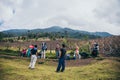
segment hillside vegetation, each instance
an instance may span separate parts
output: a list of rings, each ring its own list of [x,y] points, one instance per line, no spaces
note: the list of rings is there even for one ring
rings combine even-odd
[[[84,52],[82,51],[89,53],[91,52],[91,48],[93,47],[94,42],[97,42],[99,45],[99,50],[100,54],[103,54],[105,56],[120,56],[120,43],[119,45],[120,41],[120,36],[111,36],[113,37],[102,38],[89,40],[89,39],[84,40],[76,39],[66,38],[55,40],[51,40],[47,38],[43,39],[45,38],[42,38],[37,41],[34,39],[35,40],[23,41],[17,41],[9,42],[11,41],[4,42],[0,42],[0,50],[1,48],[8,49],[14,49],[18,51],[22,49],[23,48],[28,48],[28,46],[32,44],[37,44],[38,46],[39,51],[41,48],[41,46],[42,42],[46,42],[47,44],[48,50],[55,50],[56,44],[57,43],[61,44],[64,43],[67,45],[67,50],[74,50],[75,48],[76,43],[79,47],[80,48],[80,52]]]
[[[0,32],[0,38],[7,37],[18,37],[19,40],[20,36],[24,37],[22,38],[25,39],[29,39],[27,38],[31,39],[35,38],[36,39],[43,37],[41,38],[46,37],[47,37],[51,39],[62,38],[66,37],[80,39],[88,38],[89,39],[94,39],[103,37],[107,37],[112,36],[112,34],[105,32],[90,32],[78,30],[76,30],[68,28],[64,28],[57,26],[51,26],[53,27],[42,29],[31,29],[33,30],[25,29],[13,29]]]

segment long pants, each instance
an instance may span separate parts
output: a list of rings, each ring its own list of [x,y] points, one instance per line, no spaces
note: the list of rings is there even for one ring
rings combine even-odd
[[[29,65],[30,68],[35,68],[35,64],[37,59],[37,56],[35,55],[31,55],[31,61]]]
[[[42,56],[45,60],[46,55],[45,50],[42,50],[43,56]]]
[[[60,71],[61,66],[62,67],[61,71],[63,72],[65,69],[65,58],[59,58],[59,61],[58,66],[56,71],[58,71],[56,72]]]

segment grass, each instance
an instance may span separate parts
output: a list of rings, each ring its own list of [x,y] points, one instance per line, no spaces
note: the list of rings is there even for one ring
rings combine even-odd
[[[10,48],[12,49],[0,48],[0,54],[4,55],[15,56],[20,56],[20,51],[16,50],[18,49],[14,49]],[[56,59],[56,55],[55,50],[51,50],[51,54],[49,49],[48,51],[47,49],[46,53],[46,57],[50,59]],[[38,54],[40,51],[41,50],[38,50]],[[67,52],[67,53],[71,51],[70,50],[68,51]],[[72,57],[74,56],[72,55],[71,55]]]
[[[50,66],[46,64],[48,63],[44,64],[38,64],[38,61],[36,64],[36,69],[32,70],[28,69],[28,67],[30,59],[22,58],[11,58],[8,56],[9,57],[0,56],[0,80],[119,80],[120,78],[119,73],[120,75],[120,59],[118,58],[111,58],[107,59],[99,60],[91,64],[85,66],[75,67],[66,67],[66,68],[65,72],[61,73],[63,72],[57,73],[55,72],[57,64],[56,66]]]
[[[14,56],[18,56],[20,52],[15,50],[5,49],[0,49],[0,54],[5,55]]]

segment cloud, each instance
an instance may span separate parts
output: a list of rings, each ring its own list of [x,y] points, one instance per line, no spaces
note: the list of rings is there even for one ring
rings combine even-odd
[[[8,21],[12,16],[11,8],[8,7],[3,5],[3,4],[0,3],[0,19],[4,21]]]
[[[103,5],[103,3],[102,2],[96,10],[95,9],[96,15],[99,19],[102,19],[111,24],[115,24],[116,26],[120,26],[120,8],[119,10],[120,6],[120,1],[118,0],[105,0]]]
[[[69,27],[69,28],[82,30],[94,32],[93,31],[101,31],[111,32],[109,33],[120,35],[119,30],[120,32],[120,9],[119,11],[120,5],[120,1],[118,0],[0,0],[0,20],[5,22],[1,24],[0,30],[11,29],[17,28],[18,29],[24,28],[27,29],[41,28],[45,28],[56,25],[64,27]]]
[[[0,27],[4,22],[5,21],[0,20]]]

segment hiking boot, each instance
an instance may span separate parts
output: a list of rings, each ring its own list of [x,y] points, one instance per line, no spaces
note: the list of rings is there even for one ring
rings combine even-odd
[[[60,71],[54,71],[58,73]]]

